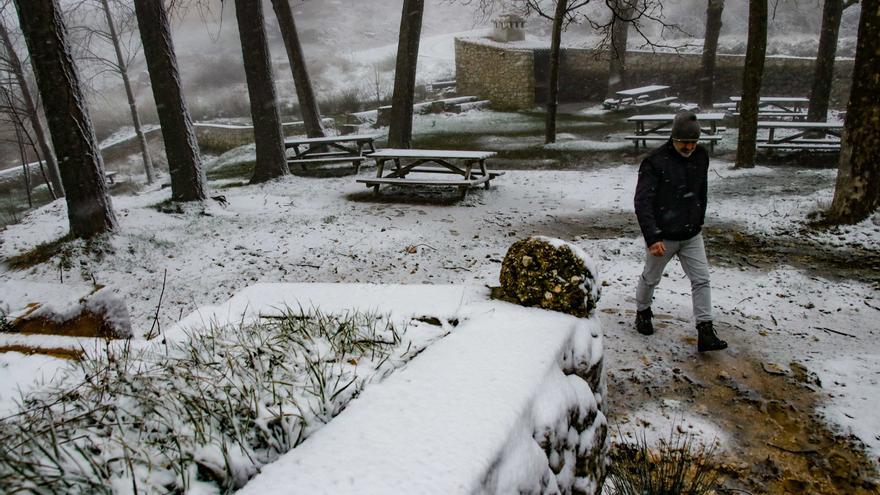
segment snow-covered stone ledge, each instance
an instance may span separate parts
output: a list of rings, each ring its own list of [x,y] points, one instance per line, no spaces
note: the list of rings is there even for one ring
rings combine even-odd
[[[324,313],[356,309],[391,313],[392,318],[430,316],[458,324],[450,333],[382,382],[373,384],[332,421],[280,459],[265,468],[238,493],[267,495],[296,492],[345,494],[396,493],[600,493],[605,468],[606,420],[602,411],[606,384],[602,367],[602,336],[597,318],[579,319],[568,315],[490,300],[487,288],[470,286],[335,284],[261,284],[246,289],[222,306],[202,309],[181,322],[180,328],[205,323],[238,322],[281,311],[285,307],[319,308]]]

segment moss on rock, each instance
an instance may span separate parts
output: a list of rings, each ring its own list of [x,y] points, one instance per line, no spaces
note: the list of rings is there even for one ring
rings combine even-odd
[[[508,249],[502,264],[500,276],[501,289],[508,298],[521,305],[563,312],[580,317],[589,317],[595,308],[600,295],[599,287],[595,280],[596,276],[589,257],[578,247],[561,240],[537,236],[517,241]]]

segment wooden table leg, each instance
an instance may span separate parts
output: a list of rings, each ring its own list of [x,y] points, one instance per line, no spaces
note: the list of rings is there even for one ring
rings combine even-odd
[[[386,159],[380,158],[376,160],[377,166],[377,178],[382,178],[382,175]],[[373,192],[374,196],[378,196],[379,190],[379,184],[376,184],[372,186],[373,188]]]

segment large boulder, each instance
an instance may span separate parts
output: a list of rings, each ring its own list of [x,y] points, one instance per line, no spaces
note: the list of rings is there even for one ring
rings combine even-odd
[[[579,247],[563,240],[540,236],[534,236],[516,242],[509,248],[503,261],[500,275],[501,291],[511,301],[522,305],[558,311],[581,317],[591,316],[600,297],[600,287],[596,281],[597,275],[595,265],[589,256]]]

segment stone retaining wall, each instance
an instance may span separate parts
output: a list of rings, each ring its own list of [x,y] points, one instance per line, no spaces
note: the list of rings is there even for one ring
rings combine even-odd
[[[513,46],[506,48],[500,43],[474,38],[456,38],[456,77],[459,82],[459,93],[490,99],[494,108],[505,109],[526,109],[541,103],[535,99],[535,89],[547,84],[541,81],[535,81],[535,50]],[[682,54],[627,51],[628,74],[624,86],[631,87],[662,83],[671,86],[671,94],[679,97],[681,101],[696,102],[699,94],[698,85],[701,61],[701,54]],[[607,87],[608,63],[605,53],[589,49],[566,48],[563,55],[560,76],[560,101],[600,101],[604,99]],[[815,58],[767,56],[761,94],[780,96],[808,96],[811,88]],[[724,101],[728,97],[740,93],[744,55],[718,55],[716,63],[715,101]],[[830,103],[832,108],[844,109],[848,100],[853,64],[853,59],[838,59],[836,63]]]
[[[461,95],[478,95],[483,99],[491,99],[493,108],[504,109],[514,109],[527,108],[534,105],[535,82],[533,75],[533,54],[531,50],[506,49],[462,39],[455,39],[457,93]]]
[[[238,125],[199,123],[194,123],[194,127],[197,141],[202,152],[221,153],[240,146],[254,142],[253,127],[249,125]],[[103,160],[108,163],[126,158],[130,155],[140,152],[136,136],[129,138],[101,149]],[[306,134],[303,122],[288,122],[282,124],[283,132],[286,137]],[[161,146],[162,142],[161,128],[155,128],[145,133],[148,143]],[[322,120],[325,129],[334,129],[335,121],[329,117]]]

